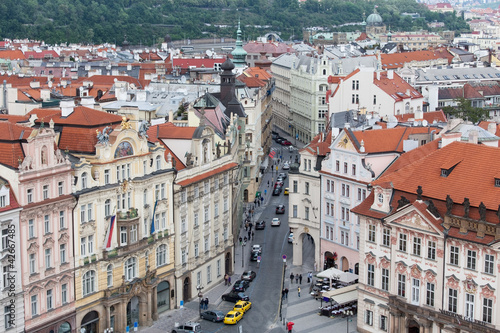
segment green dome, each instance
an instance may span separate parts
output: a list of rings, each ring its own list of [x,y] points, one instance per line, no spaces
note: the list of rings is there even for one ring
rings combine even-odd
[[[370,14],[366,20],[367,25],[382,25],[383,23],[383,19],[377,12],[375,8],[374,13]]]

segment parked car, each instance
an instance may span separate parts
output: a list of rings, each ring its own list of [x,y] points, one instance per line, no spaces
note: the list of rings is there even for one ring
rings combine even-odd
[[[262,253],[262,249],[261,245],[257,244],[254,244],[252,247],[252,251],[255,251],[259,253],[260,254]]]
[[[280,226],[280,222],[279,218],[273,218],[271,222],[271,226]]]
[[[194,322],[186,322],[186,323],[175,327],[172,331],[172,333],[187,333],[198,332],[202,332],[202,331],[200,323]]]
[[[242,292],[246,290],[249,286],[250,282],[245,280],[239,280],[234,283],[232,290],[236,292]]]
[[[234,311],[232,310],[227,313],[224,319],[224,324],[235,324],[240,320],[242,319],[243,315],[243,313],[238,311]]]
[[[283,165],[282,169],[285,170],[289,170],[289,163],[287,162],[286,161]]]
[[[284,185],[283,181],[276,181],[275,186],[274,184],[274,188],[278,187],[282,187]]]
[[[277,137],[275,141],[278,143],[282,143],[280,142],[285,141],[285,139],[281,137]]]
[[[225,316],[223,312],[222,311],[214,310],[207,310],[209,311],[202,312],[200,316],[203,319],[208,320],[214,322],[222,322]]]
[[[241,292],[233,292],[232,290],[232,292],[224,294],[221,296],[222,300],[231,302],[235,303],[240,300],[244,300],[248,301],[250,297]]]
[[[285,173],[279,173],[278,178],[279,180],[279,178],[286,179],[287,178],[287,174]]]
[[[285,212],[285,206],[281,204],[277,206],[276,209],[276,214],[284,214]]]
[[[253,271],[245,271],[241,276],[241,278],[242,280],[253,281],[253,280],[256,276],[256,273]]]
[[[251,254],[251,258],[250,256],[251,261],[257,261],[259,256],[260,256],[260,253],[256,251],[252,251]]]
[[[289,195],[289,188],[285,188],[284,191],[284,195]]]
[[[288,243],[293,243],[294,239],[293,233],[290,233],[288,237]]]
[[[293,144],[289,141],[287,140],[285,140],[279,143],[282,145],[285,146],[290,146]]]
[[[265,221],[258,221],[257,223],[256,221],[255,229],[258,230],[264,230],[265,228]]]
[[[252,306],[252,303],[248,301],[238,301],[235,305],[233,309],[233,311],[239,311],[243,313],[243,314],[250,310]]]
[[[282,182],[285,180],[283,178],[279,176],[276,181],[277,182]]]
[[[275,196],[279,196],[281,192],[281,187],[277,187],[279,188],[275,188],[273,191],[272,195]]]

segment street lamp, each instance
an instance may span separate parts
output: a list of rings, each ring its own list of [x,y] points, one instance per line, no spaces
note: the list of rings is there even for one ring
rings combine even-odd
[[[346,332],[349,333],[349,322],[350,318],[353,314],[353,311],[349,310],[344,310],[343,313],[345,317],[346,315],[347,321],[347,328]]]
[[[201,319],[201,304],[203,296],[204,295],[200,292],[205,288],[203,286],[199,285],[198,284],[196,288],[198,292],[199,302],[199,313]]]

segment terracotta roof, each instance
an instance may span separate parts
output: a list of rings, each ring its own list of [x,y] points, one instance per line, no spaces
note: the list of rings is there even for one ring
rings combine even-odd
[[[393,79],[388,79],[388,73],[384,72],[380,73],[380,79],[377,79],[377,74],[378,73],[374,72],[374,79],[373,83],[381,89],[387,94],[391,96],[395,101],[401,101],[408,98],[422,98],[423,96],[415,89],[403,79],[396,73],[393,73]]]
[[[332,133],[330,129],[326,134],[322,133],[315,136],[310,143],[303,148],[298,151],[301,152],[306,151],[313,155],[326,156],[330,151],[330,146],[332,142]]]
[[[65,150],[67,149],[72,152],[92,153],[95,152],[95,146],[97,143],[97,137],[96,132],[97,130],[101,131],[107,126],[103,125],[98,127],[87,128],[68,126],[64,126],[62,127],[58,145],[60,149]]]
[[[0,59],[6,59],[15,60],[22,59],[26,59],[26,57],[22,51],[20,50],[4,50],[0,51]]]
[[[358,38],[357,37],[355,41],[360,41],[371,40],[366,33],[367,32],[362,32]]]
[[[439,99],[456,99],[460,98],[473,99],[483,99],[489,96],[500,96],[500,87],[497,83],[493,84],[484,84],[472,85],[467,83],[462,87],[457,87],[453,88],[449,87],[439,89]]]
[[[178,185],[183,186],[187,186],[194,183],[199,182],[214,175],[221,173],[230,169],[238,167],[237,163],[232,162],[215,169],[206,172],[198,175],[192,178],[181,181],[177,183]]]
[[[423,112],[422,114],[422,118],[417,119],[415,114],[414,113],[408,114],[404,114],[396,115],[395,117],[397,118],[398,122],[407,122],[411,120],[409,119],[416,120],[425,120],[430,124],[431,124],[435,121],[440,122],[447,122],[446,116],[442,110],[438,110],[438,111],[427,112]]]
[[[4,207],[2,207],[0,208],[0,212],[3,212],[18,208],[20,207],[14,194],[14,193],[7,180],[0,178],[0,188],[1,186],[5,186],[9,187],[9,205]]]
[[[439,140],[433,140],[433,141],[414,149],[407,152],[401,155],[395,160],[392,163],[385,171],[384,174],[388,174],[398,170],[408,164],[425,157],[431,153],[438,149]]]
[[[121,123],[122,116],[108,113],[107,112],[81,106],[75,106],[74,110],[70,115],[65,118],[61,116],[61,109],[34,109],[27,114],[29,115],[36,114],[38,117],[36,123],[43,121],[47,124],[52,119],[56,125],[74,125],[80,127],[94,127],[102,125],[116,124]]]
[[[223,58],[217,59],[206,58],[200,59],[178,58],[174,58],[172,61],[172,66],[179,66],[184,69],[186,69],[192,66],[196,68],[214,68],[215,63],[216,64],[221,64],[227,59]]]
[[[149,141],[155,142],[159,140],[156,139],[180,139],[191,140],[195,131],[198,127],[179,127],[170,122],[151,126],[148,130]]]
[[[143,52],[139,54],[139,57],[144,60],[155,61],[161,61],[162,59],[159,55],[153,52]]]
[[[143,87],[140,81],[134,77],[128,76],[101,75],[94,75],[90,77],[82,77],[72,83],[73,85],[77,85],[78,88],[84,82],[92,82],[94,87],[94,88],[99,87],[107,87],[111,88],[114,84],[116,80],[130,83],[135,84],[138,89],[142,89]]]
[[[445,50],[439,49],[434,50],[426,50],[406,52],[389,54],[381,54],[382,65],[384,69],[393,69],[400,68],[404,67],[404,64],[414,61],[428,61],[440,59],[447,59],[448,64],[450,64],[453,58],[452,54]]]
[[[252,54],[265,52],[266,54],[270,54],[277,55],[285,53],[296,53],[295,49],[288,45],[284,43],[276,42],[260,42],[252,41],[243,46],[244,50],[248,53],[252,53]]]
[[[18,125],[10,121],[0,121],[0,140],[5,141],[16,141],[24,139],[27,139],[33,130],[32,128]]]
[[[495,130],[495,135],[500,137],[500,124],[497,124],[493,122],[483,121],[482,121],[477,125],[480,127],[486,130],[488,130],[488,127],[490,123],[491,123],[495,124],[496,132]],[[1,120],[1,115],[0,118]]]
[[[55,58],[59,58],[59,54],[56,51],[52,50],[44,50],[40,52],[30,51],[26,51],[24,54],[27,59],[34,59]]]

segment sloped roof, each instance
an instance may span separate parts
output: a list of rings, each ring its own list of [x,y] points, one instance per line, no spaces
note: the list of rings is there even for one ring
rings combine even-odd
[[[415,113],[405,114],[401,114],[394,116],[397,118],[398,122],[407,122],[411,120],[409,119],[416,120],[426,120],[431,125],[434,121],[439,122],[447,122],[447,118],[442,110],[437,110],[439,111],[424,112],[422,113],[422,117],[421,119],[417,119]]]
[[[312,155],[317,156],[326,156],[330,151],[330,146],[332,142],[332,132],[330,129],[326,134],[322,133],[319,134],[314,137],[311,142],[298,151],[302,152],[306,151]]]
[[[0,51],[0,59],[6,59],[15,60],[22,59],[26,59],[26,57],[22,51],[20,50],[4,50]]]
[[[179,66],[184,69],[186,69],[190,67],[201,68],[214,68],[215,63],[216,64],[221,64],[227,59],[225,58],[218,58],[214,59],[210,58],[195,59],[187,58],[174,58],[172,61],[172,66]]]
[[[223,172],[230,169],[239,167],[237,163],[232,162],[218,168],[210,170],[204,173],[196,175],[197,176],[187,179],[183,180],[177,183],[178,185],[183,186],[187,186],[194,183],[201,181],[208,178],[212,176]]]
[[[19,160],[23,160],[25,156],[21,143],[27,139],[33,130],[32,128],[18,125],[10,121],[0,121],[0,163],[13,168],[18,168],[19,164]]]
[[[18,203],[13,191],[9,183],[6,179],[0,177],[0,187],[5,186],[9,188],[9,205],[4,207],[0,207],[0,212],[3,212],[21,207]]]
[[[252,53],[252,54],[265,52],[266,54],[270,54],[277,55],[285,53],[296,53],[295,49],[287,44],[279,42],[262,42],[252,41],[243,46],[243,48],[248,54]]]
[[[393,79],[388,79],[388,73],[384,72],[380,73],[380,79],[377,79],[377,73],[374,72],[374,79],[373,83],[381,89],[387,94],[391,96],[395,101],[400,101],[404,99],[411,98],[422,98],[423,96],[415,89],[408,83],[403,79],[396,73],[393,73]]]
[[[40,52],[30,51],[26,51],[24,54],[27,59],[31,58],[35,59],[54,58],[59,58],[59,54],[56,51],[52,50],[43,50]]]
[[[426,50],[406,52],[399,53],[385,54],[381,54],[382,65],[384,69],[393,69],[400,68],[404,67],[404,64],[414,61],[420,62],[441,59],[446,59],[449,65],[450,64],[454,56],[445,50],[437,49],[435,50]]]
[[[38,118],[35,123],[43,122],[47,123],[52,119],[56,125],[72,125],[80,127],[94,127],[102,125],[118,124],[122,121],[122,116],[82,106],[75,106],[74,110],[68,117],[61,117],[61,109],[34,109],[29,112],[28,115],[36,114]]]
[[[170,122],[166,123],[152,126],[148,129],[148,134],[150,141],[154,138],[165,139],[178,139],[191,140],[195,131],[198,127],[179,127]]]

